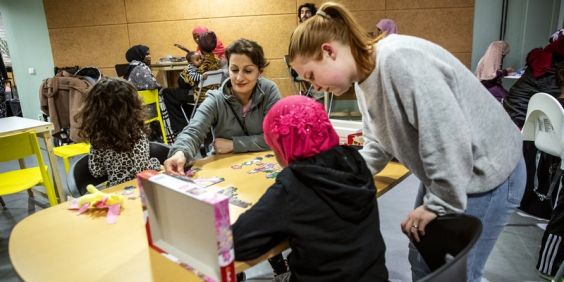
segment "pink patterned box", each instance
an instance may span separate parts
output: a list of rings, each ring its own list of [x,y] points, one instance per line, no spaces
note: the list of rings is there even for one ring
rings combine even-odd
[[[153,171],[142,171],[137,177],[143,204],[149,246],[172,261],[197,274],[205,281],[235,282],[234,253],[229,213],[229,203],[227,197],[196,185],[197,184]]]

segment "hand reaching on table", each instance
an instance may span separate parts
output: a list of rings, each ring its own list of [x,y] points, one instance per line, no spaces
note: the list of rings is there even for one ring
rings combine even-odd
[[[164,162],[164,167],[165,171],[174,175],[185,175],[184,167],[186,163],[186,158],[183,152],[182,151],[178,151],[169,158]]]
[[[227,153],[231,153],[233,150],[233,141],[228,139],[220,138],[216,138],[213,143],[213,146],[216,153],[224,154]]]

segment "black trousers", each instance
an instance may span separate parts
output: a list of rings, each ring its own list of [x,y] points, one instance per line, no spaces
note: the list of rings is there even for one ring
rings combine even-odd
[[[522,199],[520,203],[520,209],[534,216],[546,219],[550,219],[556,204],[558,186],[552,192],[549,199],[542,200],[537,194],[549,196],[549,187],[558,167],[560,166],[560,158],[541,152],[538,164],[536,161],[537,153],[538,151],[535,146],[533,141],[523,141],[523,152],[527,170],[527,179],[525,191]],[[534,185],[536,181],[538,185]]]
[[[558,194],[558,198],[550,220],[543,235],[536,268],[542,273],[549,276],[553,276],[555,275],[564,259],[564,242],[562,242],[564,238],[564,191],[560,190]],[[557,190],[558,186],[554,189]]]
[[[187,89],[177,88],[163,88],[162,91],[163,100],[167,109],[169,117],[171,127],[175,134],[177,134],[183,130],[183,128],[187,126],[188,122],[182,112],[181,108],[183,108],[185,113],[189,119],[193,109],[192,105],[186,103],[194,103],[194,97],[191,90]]]

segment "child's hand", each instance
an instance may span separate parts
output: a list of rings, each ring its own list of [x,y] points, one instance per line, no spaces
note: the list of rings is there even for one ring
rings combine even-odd
[[[208,74],[207,73],[203,73],[202,75],[202,79],[204,80],[207,79]]]
[[[231,153],[233,150],[233,141],[228,139],[220,138],[216,138],[213,143],[213,146],[216,153],[224,154],[227,153]]]
[[[186,163],[186,159],[184,154],[182,151],[178,151],[164,162],[165,173],[166,172],[167,172],[173,175],[184,175],[184,166]]]

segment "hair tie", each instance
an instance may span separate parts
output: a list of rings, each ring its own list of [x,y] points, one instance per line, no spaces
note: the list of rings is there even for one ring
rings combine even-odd
[[[322,10],[317,10],[316,15],[319,15],[323,17],[323,18],[330,19],[331,17],[326,13]]]

